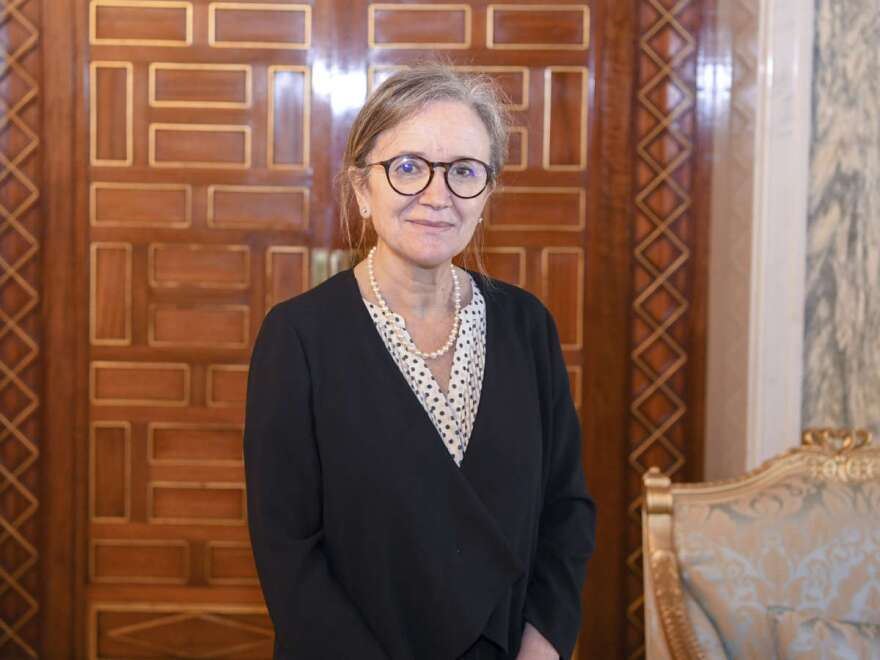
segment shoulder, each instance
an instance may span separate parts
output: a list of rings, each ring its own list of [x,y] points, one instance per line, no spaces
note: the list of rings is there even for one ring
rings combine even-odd
[[[275,304],[267,313],[264,323],[272,323],[284,325],[302,334],[309,334],[310,331],[325,328],[344,317],[351,308],[353,277],[349,271],[341,271],[322,283],[303,293]]]

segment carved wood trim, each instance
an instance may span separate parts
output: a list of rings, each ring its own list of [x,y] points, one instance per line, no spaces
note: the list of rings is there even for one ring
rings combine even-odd
[[[703,25],[703,3],[692,0],[640,0],[636,3],[638,43],[635,64],[636,92],[634,105],[635,169],[630,330],[629,399],[627,462],[626,606],[627,626],[624,637],[625,656],[638,659],[645,655],[644,628],[643,557],[641,526],[642,478],[652,464],[675,480],[702,476],[702,400],[705,354],[705,288],[701,281],[705,267],[706,172],[699,158],[705,154],[698,124],[697,71],[698,41]]]
[[[0,252],[0,391],[3,397],[0,412],[0,449],[4,458],[0,465],[0,544],[3,548],[4,562],[0,577],[0,655],[7,657],[37,657],[40,634],[40,566],[39,539],[41,395],[39,374],[42,364],[40,302],[42,213],[38,202],[40,194],[40,139],[39,84],[40,68],[38,6],[33,0],[4,2],[2,30],[4,38],[0,47],[3,85],[0,94],[0,131],[5,136],[0,145],[0,234],[3,248]]]

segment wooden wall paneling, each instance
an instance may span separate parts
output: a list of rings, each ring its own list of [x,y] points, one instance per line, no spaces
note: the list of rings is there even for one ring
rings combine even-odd
[[[307,289],[310,247],[326,239],[332,201],[327,150],[311,148],[312,135],[331,136],[327,97],[314,97],[312,69],[327,39],[315,26],[313,7],[307,4],[234,2],[93,0],[79,14],[78,36],[88,77],[81,88],[79,120],[91,165],[84,179],[83,229],[92,270],[89,362],[80,380],[88,393],[87,410],[95,438],[89,500],[93,511],[116,514],[124,492],[124,516],[92,516],[84,525],[83,614],[75,625],[85,635],[77,647],[87,657],[138,657],[142,654],[232,654],[238,657],[271,657],[272,635],[255,576],[247,535],[241,441],[247,359],[267,304]],[[122,484],[101,477],[125,456],[129,473]],[[111,430],[127,428],[123,451]]]
[[[41,311],[41,242],[44,232],[42,209],[38,201],[42,182],[42,151],[39,147],[41,63],[39,47],[40,9],[39,2],[19,2],[4,9],[0,95],[0,128],[2,132],[0,176],[0,327],[0,475],[0,542],[4,558],[0,589],[0,654],[10,657],[36,657],[39,650],[42,598],[40,576],[45,560],[38,547],[41,533],[38,511],[44,496],[41,455],[43,451],[41,415],[43,359]]]

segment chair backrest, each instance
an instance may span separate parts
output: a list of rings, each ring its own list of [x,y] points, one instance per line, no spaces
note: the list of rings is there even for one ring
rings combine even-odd
[[[726,656],[730,658],[774,657],[774,649],[767,612],[771,606],[788,607],[805,613],[880,624],[880,448],[871,447],[867,431],[819,429],[805,432],[802,446],[784,453],[743,477],[720,482],[673,484],[654,467],[644,476],[645,496],[643,511],[646,639],[648,658],[698,658]]]

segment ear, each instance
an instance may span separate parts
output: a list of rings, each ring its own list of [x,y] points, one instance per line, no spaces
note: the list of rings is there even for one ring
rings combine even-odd
[[[487,194],[486,196],[488,200],[488,198],[495,190],[497,186],[497,179],[493,178],[487,187]]]
[[[362,170],[354,166],[350,166],[347,170],[346,174],[355,194],[358,206],[362,208],[368,205],[369,193],[369,189],[367,180]]]

